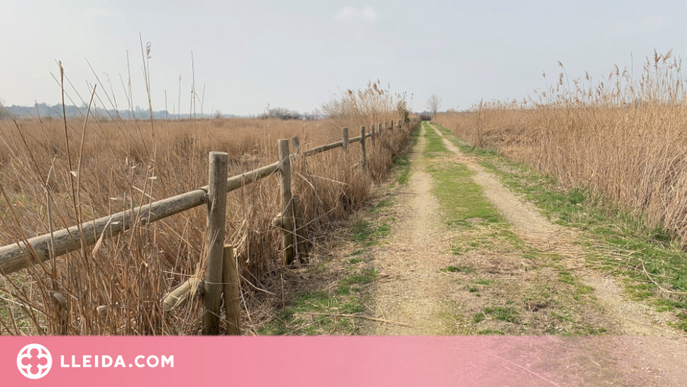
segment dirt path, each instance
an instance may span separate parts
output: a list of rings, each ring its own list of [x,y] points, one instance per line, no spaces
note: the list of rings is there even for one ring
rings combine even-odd
[[[439,206],[436,199],[432,194],[432,179],[424,170],[424,160],[421,153],[426,145],[423,126],[418,143],[410,153],[411,175],[408,186],[403,188],[398,194],[400,201],[396,209],[396,215],[400,218],[386,244],[375,249],[375,265],[380,272],[380,276],[388,279],[379,281],[375,298],[376,317],[409,325],[383,324],[375,324],[370,334],[379,335],[447,335],[455,333],[455,328],[450,325],[443,316],[452,308],[450,296],[453,285],[449,278],[441,274],[440,269],[451,262],[452,257],[446,253],[448,246],[443,235],[445,231],[440,219]]]
[[[683,333],[670,327],[671,314],[658,312],[651,307],[629,299],[613,277],[606,277],[588,267],[583,249],[576,243],[578,236],[575,231],[551,223],[532,205],[505,188],[496,177],[484,170],[473,158],[465,156],[459,149],[432,126],[423,124],[418,142],[410,154],[411,174],[408,185],[395,192],[394,216],[399,219],[394,224],[391,235],[371,251],[379,277],[373,295],[373,317],[390,323],[370,323],[360,333],[374,335],[468,335],[481,334],[534,335],[568,334],[585,336],[585,344],[565,347],[565,358],[580,370],[576,374],[584,383],[573,385],[654,385],[681,386],[687,378],[687,345]],[[471,184],[475,184],[504,220],[491,221],[471,215],[452,226],[447,220],[445,204],[437,192],[436,172],[457,168],[468,168]],[[438,155],[425,153],[429,145],[428,135],[435,134],[448,152]],[[532,370],[540,365],[548,376],[568,372],[550,367],[545,357],[531,361]],[[457,182],[460,177],[451,177],[448,181]]]
[[[615,327],[614,333],[631,336],[618,338],[613,344],[603,339],[599,341],[602,347],[614,346],[622,352],[617,364],[640,385],[644,382],[657,385],[685,385],[687,378],[687,372],[684,366],[687,362],[687,344],[684,333],[669,326],[669,322],[674,322],[674,315],[667,313],[660,313],[650,306],[628,299],[615,279],[609,276],[605,277],[598,272],[587,268],[584,261],[584,251],[574,243],[578,236],[572,230],[553,224],[544,217],[529,203],[509,191],[492,175],[487,172],[474,160],[467,157],[437,129],[431,127],[441,138],[447,149],[454,153],[456,160],[467,166],[475,172],[474,180],[482,186],[488,199],[496,205],[507,221],[513,225],[516,233],[530,245],[540,249],[553,252],[564,257],[563,266],[586,285],[594,289],[594,295]]]
[[[476,172],[475,181],[482,186],[488,199],[497,206],[508,222],[513,225],[518,235],[527,241],[532,246],[559,254],[565,258],[562,265],[581,279],[585,284],[594,288],[594,293],[603,306],[605,311],[617,322],[618,329],[615,333],[628,335],[683,336],[685,335],[671,328],[666,323],[671,320],[668,313],[662,315],[649,306],[628,300],[622,293],[621,287],[617,285],[612,277],[603,277],[596,272],[585,267],[583,250],[573,242],[577,239],[575,232],[552,223],[544,217],[529,203],[518,197],[507,189],[492,175],[487,172],[474,160],[465,156],[456,146],[444,137],[435,127],[431,128],[441,137],[446,148],[456,155],[456,159]]]

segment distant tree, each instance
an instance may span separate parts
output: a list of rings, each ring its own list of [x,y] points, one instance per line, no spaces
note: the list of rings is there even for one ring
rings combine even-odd
[[[311,120],[317,120],[321,117],[320,116],[317,112],[307,112],[303,113],[303,119],[306,120],[310,121]]]
[[[214,118],[216,119],[220,119],[222,118],[222,114],[221,110],[217,109],[214,114]]]
[[[439,110],[441,106],[441,102],[442,102],[440,97],[434,94],[432,94],[427,100],[427,108],[429,111],[434,117]]]
[[[299,112],[290,110],[286,108],[276,107],[278,108],[271,108],[267,110],[267,112],[262,115],[261,114],[261,118],[266,119],[268,118],[284,120],[293,120],[302,119],[303,117]]]
[[[423,111],[423,112],[419,114],[419,116],[420,120],[425,121],[431,121],[432,117],[432,113],[428,111]]]

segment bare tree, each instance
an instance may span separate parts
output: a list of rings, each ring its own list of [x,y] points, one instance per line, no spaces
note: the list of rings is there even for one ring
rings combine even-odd
[[[434,94],[432,94],[427,100],[427,109],[431,112],[433,116],[436,115],[436,114],[441,106],[441,102],[442,102],[440,97]]]

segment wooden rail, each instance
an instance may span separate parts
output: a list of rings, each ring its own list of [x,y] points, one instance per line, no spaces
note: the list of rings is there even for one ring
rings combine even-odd
[[[47,234],[31,238],[26,241],[19,241],[13,244],[0,247],[0,273],[9,274],[49,259],[51,249],[56,257],[80,249],[82,245],[92,245],[100,238],[108,238],[129,229],[135,224],[142,225],[159,220],[204,204],[207,200],[207,191],[202,188],[159,201],[82,224],[83,240],[78,226],[74,226],[54,232],[52,236]]]
[[[370,125],[372,133],[365,133],[365,127],[360,128],[361,136],[348,138],[348,128],[342,128],[342,141],[316,147],[301,153],[299,139],[295,137],[291,139],[297,153],[289,154],[289,140],[279,140],[279,161],[242,174],[223,179],[227,174],[228,154],[220,152],[210,152],[209,185],[178,195],[87,222],[48,234],[38,236],[0,247],[0,274],[7,275],[76,250],[122,233],[136,226],[142,226],[205,204],[208,206],[208,231],[206,237],[206,250],[208,254],[205,279],[192,278],[175,289],[164,299],[163,308],[167,313],[172,310],[197,290],[202,290],[205,308],[204,319],[204,334],[215,334],[219,332],[219,310],[222,293],[225,292],[225,302],[232,299],[238,304],[238,282],[235,264],[228,263],[235,259],[231,246],[224,246],[224,233],[226,202],[226,193],[230,192],[279,172],[281,176],[282,212],[280,223],[284,238],[285,263],[290,264],[297,253],[305,249],[300,247],[303,238],[294,227],[296,218],[294,200],[291,192],[290,161],[298,157],[308,157],[341,147],[347,152],[350,144],[360,142],[362,154],[361,164],[364,170],[367,164],[366,140],[369,136],[375,139],[374,125]],[[231,310],[226,314],[231,326],[227,331],[231,334],[239,334],[237,305],[224,305]],[[381,135],[382,124],[378,124],[377,135]]]

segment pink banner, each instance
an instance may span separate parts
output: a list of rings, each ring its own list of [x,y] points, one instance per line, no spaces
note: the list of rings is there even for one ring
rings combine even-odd
[[[630,372],[622,352],[628,342],[644,339],[614,337],[594,338],[521,337],[1,337],[0,342],[0,386],[67,386],[94,385],[98,387],[151,385],[170,386],[186,385],[299,386],[530,386],[595,385],[602,381],[613,381],[616,385],[635,384],[641,377]]]

